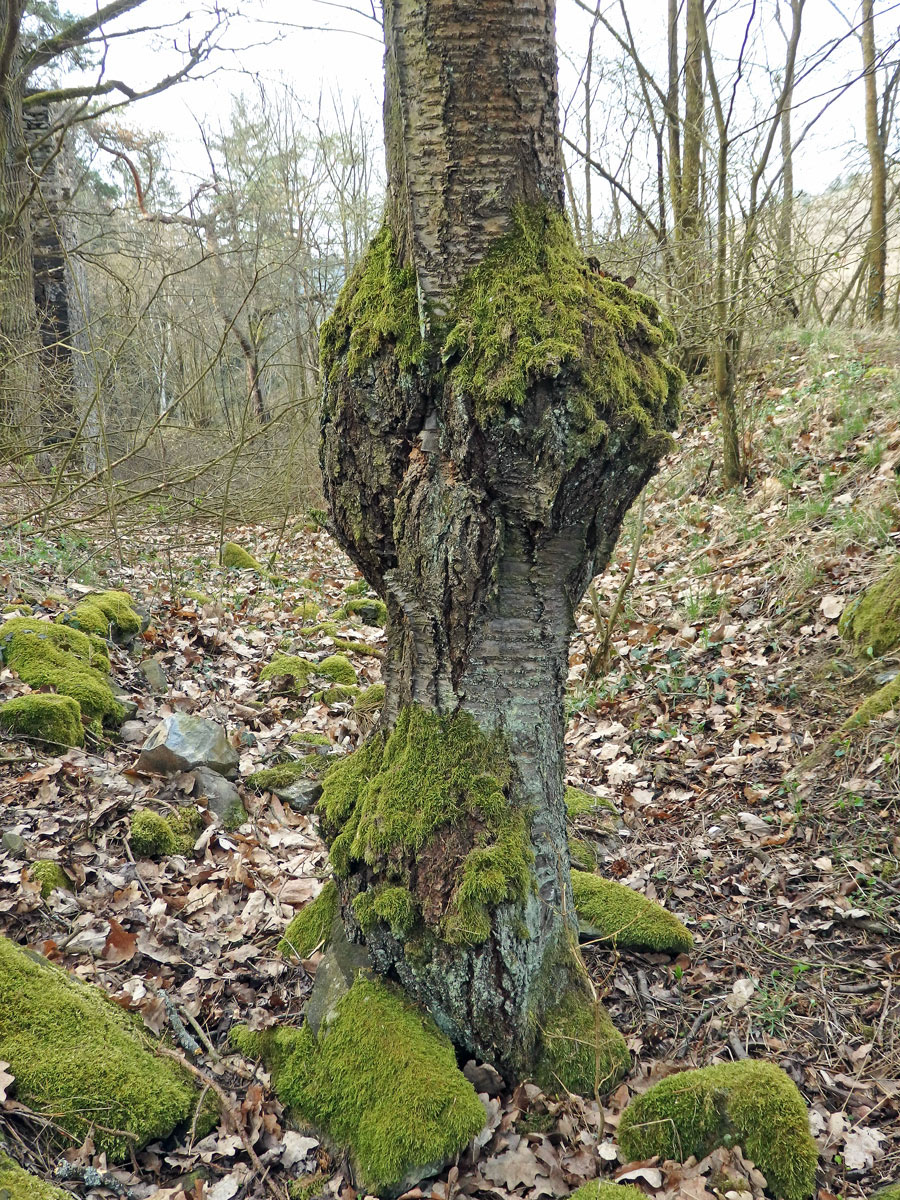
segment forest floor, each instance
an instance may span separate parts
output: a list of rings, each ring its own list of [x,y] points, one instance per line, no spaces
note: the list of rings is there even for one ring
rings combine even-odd
[[[760,1178],[737,1150],[721,1150],[699,1165],[624,1165],[615,1154],[615,1128],[628,1096],[676,1069],[749,1056],[779,1063],[795,1080],[809,1105],[820,1151],[819,1198],[865,1196],[900,1175],[900,713],[888,714],[852,737],[828,740],[895,659],[862,662],[838,637],[841,607],[893,562],[900,537],[900,354],[886,341],[819,335],[778,345],[747,392],[751,482],[738,493],[717,491],[718,433],[701,395],[689,402],[676,450],[648,490],[635,574],[613,639],[609,669],[588,682],[587,664],[600,639],[591,602],[582,604],[570,663],[567,782],[612,799],[622,817],[618,836],[605,837],[584,817],[576,834],[595,841],[601,870],[667,905],[695,935],[694,953],[681,956],[586,950],[587,963],[634,1055],[634,1071],[605,1104],[548,1101],[531,1085],[489,1098],[488,1138],[415,1197],[561,1197],[595,1175],[639,1182],[651,1196],[711,1198],[725,1175],[761,1197]],[[107,989],[157,1033],[166,1022],[160,987],[200,1025],[222,1059],[208,1054],[201,1067],[236,1099],[236,1121],[269,1171],[268,1181],[254,1171],[241,1137],[225,1123],[201,1142],[153,1145],[116,1173],[135,1199],[185,1200],[180,1179],[202,1166],[209,1185],[190,1184],[189,1200],[273,1195],[304,1170],[323,1170],[323,1190],[344,1200],[354,1194],[342,1165],[285,1133],[286,1118],[263,1073],[227,1049],[231,1024],[298,1021],[317,962],[287,963],[275,948],[290,916],[319,891],[328,861],[315,822],[268,795],[245,794],[250,821],[232,835],[208,828],[193,856],[134,863],[127,848],[128,817],[136,807],[172,804],[172,786],[132,772],[139,740],[47,755],[10,741],[0,746],[0,827],[25,837],[29,859],[58,858],[77,887],[42,898],[24,860],[0,848],[0,931]],[[137,703],[141,735],[173,709],[209,716],[227,727],[240,751],[242,777],[279,759],[298,730],[325,732],[342,750],[356,747],[372,722],[347,703],[334,707],[282,693],[256,679],[275,649],[324,651],[333,645],[325,632],[304,639],[296,606],[312,600],[325,618],[339,607],[356,572],[325,533],[300,530],[280,539],[266,528],[231,528],[228,535],[264,559],[274,550],[281,583],[213,567],[217,530],[196,525],[175,553],[131,516],[117,534],[75,526],[62,537],[22,528],[0,558],[0,590],[49,614],[96,585],[126,588],[153,618],[136,651],[113,648],[113,673]],[[0,1069],[0,1131],[24,1163],[49,1176],[53,1166],[39,1120],[4,1095]],[[596,581],[598,611],[608,614],[634,555],[638,517],[633,513],[607,572]],[[153,655],[169,677],[168,694],[150,693],[137,659]],[[379,658],[349,653],[363,683],[379,681]],[[341,630],[378,648],[382,630],[346,625]],[[12,672],[0,667],[0,696],[24,690]],[[69,1159],[86,1162],[90,1145],[70,1148]],[[187,598],[186,589],[208,594],[208,604]]]

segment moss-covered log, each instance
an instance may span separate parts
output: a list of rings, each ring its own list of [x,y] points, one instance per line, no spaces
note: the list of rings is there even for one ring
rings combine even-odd
[[[671,333],[651,300],[594,272],[579,252],[562,212],[552,0],[511,7],[507,0],[389,0],[385,7],[389,197],[385,223],[347,284],[322,334],[322,467],[333,532],[385,606],[387,646],[379,727],[365,746],[326,778],[321,806],[347,935],[367,944],[374,969],[399,981],[459,1048],[492,1062],[510,1078],[546,1074],[561,1086],[592,1090],[618,1078],[628,1058],[613,1037],[586,1037],[588,996],[576,958],[578,934],[570,882],[562,765],[564,685],[574,611],[590,578],[608,562],[625,514],[669,447],[681,376],[666,360]],[[578,1016],[578,1045],[568,1055],[558,1020],[564,1000]],[[610,1061],[596,1069],[600,1041]]]

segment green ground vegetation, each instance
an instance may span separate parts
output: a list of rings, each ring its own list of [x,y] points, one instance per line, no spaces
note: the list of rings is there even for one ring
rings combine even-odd
[[[339,1003],[336,1018],[316,1040],[307,1026],[252,1032],[242,1027],[232,1030],[232,1042],[245,1055],[262,1058],[271,1073],[278,1096],[295,1118],[324,1132],[336,1144],[348,1150],[359,1188],[382,1195],[397,1194],[406,1180],[413,1180],[453,1158],[483,1127],[486,1116],[474,1090],[458,1068],[454,1048],[429,1017],[390,983],[359,978]]]
[[[810,1134],[807,1109],[795,1085],[779,1067],[767,1062],[745,1060],[670,1075],[628,1104],[618,1128],[618,1144],[627,1159],[644,1160],[654,1155],[681,1162],[691,1155],[702,1158],[717,1146],[739,1144],[765,1175],[771,1192],[781,1200],[805,1200],[815,1194],[816,1146]]]
[[[627,1184],[618,1184],[597,1179],[583,1185],[572,1193],[569,1200],[646,1200],[647,1194],[637,1187]]]
[[[622,884],[574,869],[571,876],[576,910],[583,935],[615,946],[639,948],[676,953],[691,951],[694,939],[683,923],[660,905]]]
[[[154,1055],[151,1040],[142,1031],[141,1022],[107,999],[101,989],[84,984],[39,957],[0,936],[0,1060],[7,1061],[16,1080],[17,1099],[38,1113],[45,1113],[81,1141],[91,1131],[97,1150],[117,1162],[127,1156],[129,1150],[166,1136],[193,1118],[200,1094],[189,1075],[176,1062]],[[216,1122],[215,1110],[201,1112],[197,1132],[200,1137]]]
[[[611,812],[616,812],[615,806],[607,799],[592,795],[578,788],[567,786],[564,795],[567,817],[572,820],[601,810]]]
[[[0,730],[12,737],[18,737],[39,743],[54,749],[84,745],[84,735],[80,706],[73,697],[54,694],[35,693],[15,698],[0,705]]]
[[[553,1094],[566,1091],[589,1097],[609,1093],[624,1077],[631,1067],[631,1059],[623,1037],[614,1026],[605,1008],[585,992],[571,987],[557,1005],[550,1009],[541,1022],[542,1051],[534,1079],[544,1091]]]
[[[375,733],[356,753],[332,767],[326,775],[319,809],[330,846],[331,863],[338,877],[348,874],[357,862],[373,867],[392,885],[408,886],[408,865],[439,832],[454,824],[476,823],[479,833],[461,868],[459,883],[436,932],[450,943],[476,943],[489,937],[492,909],[501,902],[523,902],[531,885],[531,849],[525,814],[511,806],[505,793],[510,777],[508,756],[500,738],[486,736],[467,713],[439,716],[415,705],[402,710],[392,731]]]
[[[900,643],[900,562],[888,571],[886,575],[867,589],[843,611],[839,624],[840,633],[860,650],[875,656],[880,656],[896,648]]]
[[[131,818],[129,842],[133,852],[137,857],[158,859],[173,854],[190,855],[203,827],[202,817],[195,808],[187,806],[168,818],[148,809],[137,810]]]
[[[328,761],[326,757],[315,752],[299,759],[255,772],[246,779],[247,786],[258,793],[286,788],[302,779],[320,779],[328,768]]]
[[[315,899],[303,907],[290,921],[278,946],[279,952],[285,957],[306,958],[327,941],[333,922],[338,910],[338,892],[334,881],[328,881]]]

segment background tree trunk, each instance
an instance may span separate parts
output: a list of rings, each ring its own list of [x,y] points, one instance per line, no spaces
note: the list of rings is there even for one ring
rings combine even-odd
[[[570,883],[563,797],[563,697],[574,608],[593,574],[610,558],[623,517],[667,446],[678,376],[659,359],[656,317],[621,285],[595,280],[577,253],[562,215],[563,191],[558,138],[553,1],[510,6],[506,0],[395,0],[385,6],[386,70],[385,128],[389,178],[387,224],[347,287],[323,336],[323,471],[336,537],[389,605],[383,728],[389,731],[411,711],[469,715],[486,737],[501,736],[510,765],[504,801],[526,831],[531,880],[521,896],[495,887],[486,929],[451,938],[440,934],[460,897],[462,869],[477,848],[494,853],[477,812],[445,825],[422,847],[377,857],[354,850],[339,873],[344,921],[351,940],[362,941],[359,896],[401,879],[418,914],[419,934],[401,934],[386,921],[369,922],[364,933],[374,963],[426,1006],[455,1043],[515,1077],[530,1073],[540,1050],[542,1018],[567,990],[584,988],[573,951],[577,938]],[[480,285],[477,268],[491,268],[506,238],[520,236],[525,257],[542,263],[534,288],[565,278],[584,290],[585,307],[593,288],[607,287],[623,311],[642,305],[651,327],[634,336],[633,352],[653,358],[659,408],[646,420],[615,412],[610,389],[609,425],[579,434],[579,372],[602,372],[589,355],[567,367],[547,351],[555,331],[538,336],[522,316],[509,318],[498,299],[503,286]],[[495,336],[507,346],[502,369],[533,353],[520,394],[491,408],[479,394],[478,373],[461,385],[458,373]],[[588,329],[590,313],[566,290],[537,310],[551,321],[575,316],[577,327]],[[496,304],[496,321],[479,327],[468,306]],[[346,820],[325,829],[332,840],[348,827]]]
[[[870,230],[866,250],[867,267],[866,284],[866,312],[869,320],[878,325],[883,323],[885,306],[885,282],[887,251],[887,175],[884,140],[879,111],[875,38],[874,29],[873,0],[863,0],[862,50],[865,79],[865,115],[866,137],[870,168]]]

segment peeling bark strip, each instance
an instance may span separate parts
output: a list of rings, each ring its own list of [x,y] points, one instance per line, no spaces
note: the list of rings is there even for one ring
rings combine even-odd
[[[389,203],[386,223],[348,283],[322,334],[322,467],[335,536],[388,605],[386,692],[378,738],[330,775],[321,804],[348,936],[367,943],[374,965],[424,1005],[454,1042],[515,1078],[542,1072],[574,1090],[594,1087],[594,1049],[549,1066],[555,1009],[568,991],[567,1013],[590,1004],[573,952],[577,943],[563,805],[563,701],[574,609],[593,574],[608,562],[624,516],[670,443],[681,375],[664,358],[671,335],[653,302],[593,272],[577,250],[564,217],[558,149],[552,2],[396,0],[385,5]],[[489,768],[495,787],[470,777],[480,736],[501,747],[503,763]],[[476,731],[469,756],[458,749],[461,728]],[[591,1007],[579,1027],[599,1030]],[[611,1056],[620,1071],[625,1045]],[[419,820],[418,793],[430,819]]]
[[[509,215],[514,203],[547,204],[560,211],[564,203],[559,142],[554,0],[396,0],[385,4],[385,123],[391,219],[402,257],[414,264],[421,294],[438,314],[445,310],[452,293],[469,269],[480,261],[491,242],[509,230]]]

